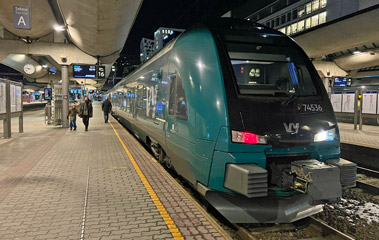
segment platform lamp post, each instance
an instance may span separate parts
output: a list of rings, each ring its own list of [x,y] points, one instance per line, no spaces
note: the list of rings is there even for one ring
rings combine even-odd
[[[67,65],[63,65],[61,66],[62,82],[62,127],[64,128],[68,128],[69,126],[69,122],[67,118],[69,107],[69,101],[68,97],[69,87],[68,70],[68,66]]]

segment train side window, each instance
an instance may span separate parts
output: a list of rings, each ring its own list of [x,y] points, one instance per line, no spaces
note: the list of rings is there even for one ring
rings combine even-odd
[[[186,120],[188,119],[187,108],[187,103],[186,98],[181,79],[178,75],[177,73],[174,73],[170,75],[170,81],[171,79],[170,87],[169,108],[169,114],[171,115],[175,115],[175,118],[182,120]]]
[[[169,77],[170,81],[169,104],[169,109],[168,114],[170,115],[174,115],[175,111],[175,94],[176,82],[176,78],[175,74],[171,74]]]
[[[184,90],[183,88],[181,79],[179,78],[177,81],[176,98],[176,102],[177,106],[176,111],[176,118],[183,120],[187,120],[188,119],[187,110],[187,104]]]

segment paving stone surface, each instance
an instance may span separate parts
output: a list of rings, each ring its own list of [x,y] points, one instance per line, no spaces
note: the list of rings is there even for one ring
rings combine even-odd
[[[115,127],[131,153],[151,185],[174,222],[175,222],[179,229],[185,239],[224,239],[220,234],[188,198],[184,195],[182,191],[176,187],[174,183],[161,171],[158,165],[151,160],[152,156],[144,149],[141,149],[140,144],[137,140],[123,129],[123,127],[112,119]]]
[[[354,129],[354,124],[342,123],[339,122],[338,124],[340,132],[341,140],[341,142],[357,145],[365,146],[373,148],[379,148],[379,126],[363,125],[361,131],[355,130]]]
[[[44,125],[43,112],[39,111],[25,114],[25,132],[13,135],[12,140],[0,139],[0,239],[174,239],[171,234],[116,136],[110,125],[103,123],[102,114],[99,104],[94,104],[94,117],[90,121],[89,131],[85,132],[80,117],[77,121],[78,129],[75,131]],[[175,186],[151,159],[151,157],[127,131],[114,122],[115,126],[156,193],[185,239],[222,239],[222,237],[187,198]]]

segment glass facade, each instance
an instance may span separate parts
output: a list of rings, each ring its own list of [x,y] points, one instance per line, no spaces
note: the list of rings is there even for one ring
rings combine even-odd
[[[289,11],[288,12],[266,22],[265,25],[274,28],[280,27],[279,31],[280,31],[288,35],[297,33],[309,28],[317,26],[326,22],[326,18],[327,14],[325,10],[320,13],[327,5],[327,0],[312,0],[308,2]],[[298,21],[293,21],[297,19],[301,19]],[[289,24],[286,26],[282,25]],[[275,21],[275,25],[273,24]]]
[[[319,16],[318,15],[314,15],[313,17],[312,15],[311,26],[313,27],[317,26],[319,23],[318,24]]]
[[[318,0],[313,0],[312,3],[312,11],[315,11],[319,9],[320,5],[320,1]]]

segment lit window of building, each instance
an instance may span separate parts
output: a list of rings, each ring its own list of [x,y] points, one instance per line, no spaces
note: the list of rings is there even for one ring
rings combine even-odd
[[[291,26],[287,26],[287,29],[286,34],[289,35],[291,34]]]
[[[311,27],[311,18],[307,18],[305,21],[306,23],[305,24],[305,28],[308,29]]]
[[[292,33],[293,34],[297,32],[297,23],[295,23],[291,25]]]
[[[314,15],[313,17],[312,15],[312,19],[311,26],[314,27],[318,25],[319,16],[318,15]]]
[[[283,28],[279,29],[279,31],[285,34],[286,34],[286,28]]]
[[[320,8],[322,8],[326,7],[327,4],[327,0],[321,0],[320,3]]]
[[[312,11],[312,3],[308,3],[307,5],[306,3],[306,14],[310,14]]]
[[[323,12],[319,14],[319,24],[322,24],[326,22],[326,12]]]
[[[297,24],[299,25],[297,27],[298,31],[303,31],[305,26],[304,20],[301,20],[303,21],[299,21]]]
[[[319,0],[313,0],[312,3],[312,11],[315,11],[319,9],[320,4]]]

